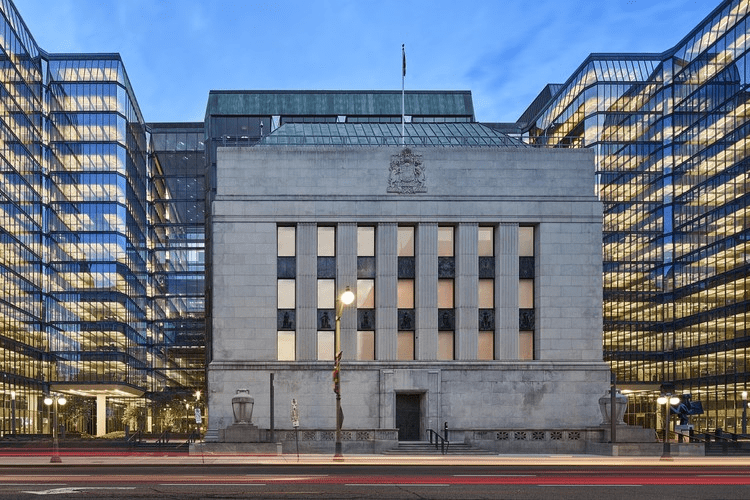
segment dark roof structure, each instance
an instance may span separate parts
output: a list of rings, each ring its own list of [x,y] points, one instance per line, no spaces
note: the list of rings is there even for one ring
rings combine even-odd
[[[491,147],[528,147],[523,142],[478,123],[408,123],[404,125],[404,136],[402,140],[400,123],[338,123],[308,124],[293,123],[283,125],[272,133],[262,139],[259,145],[307,145],[398,146]]]

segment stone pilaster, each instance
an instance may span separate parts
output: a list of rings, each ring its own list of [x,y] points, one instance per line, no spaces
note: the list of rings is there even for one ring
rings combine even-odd
[[[518,239],[518,224],[499,224],[496,231],[495,242],[496,255],[495,262],[495,358],[499,360],[514,360],[519,358],[519,317],[518,294],[519,268]]]
[[[375,357],[379,360],[395,360],[397,356],[397,285],[398,271],[397,246],[398,226],[394,223],[380,223],[376,230],[376,322]]]
[[[455,299],[456,329],[454,342],[456,347],[455,360],[472,360],[477,359],[478,349],[478,224],[474,223],[459,224],[456,232],[455,279]]]
[[[297,225],[296,246],[296,360],[317,360],[317,226],[313,223],[301,223]]]
[[[344,291],[348,285],[356,295],[357,273],[357,223],[338,223],[336,234],[336,262],[337,268],[336,295],[337,299]],[[355,303],[344,308],[341,318],[341,347],[344,359],[356,359],[357,316]]]
[[[438,227],[437,223],[424,223],[418,225],[416,237],[416,281],[415,285],[416,355],[416,360],[437,360],[437,286],[438,264],[437,237]]]

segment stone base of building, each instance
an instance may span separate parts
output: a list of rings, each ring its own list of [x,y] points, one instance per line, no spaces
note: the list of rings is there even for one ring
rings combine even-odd
[[[461,443],[499,454],[590,454],[608,456],[662,456],[663,444],[657,441],[653,430],[624,425],[617,425],[617,444],[608,443],[610,429],[603,426],[573,429],[450,429],[448,438],[451,444]],[[275,430],[272,438],[269,429],[258,429],[259,435],[266,437],[268,442],[210,442],[196,443],[190,447],[190,454],[245,454],[249,455],[312,454],[333,454],[335,445],[335,430],[328,429]],[[380,454],[398,447],[398,429],[358,429],[342,431],[342,450],[344,454]],[[675,444],[671,444],[672,456],[702,456],[705,452],[702,444]],[[218,431],[226,437],[226,430]]]
[[[189,449],[190,455],[275,455],[282,455],[282,447],[281,443],[250,443],[246,442],[242,443],[233,443],[201,442],[199,443],[191,443]]]
[[[621,443],[619,442],[614,444],[610,443],[592,443],[588,448],[587,453],[596,455],[615,456],[638,456],[661,457],[663,453],[663,443],[658,442],[648,443]],[[682,444],[672,443],[670,453],[671,457],[688,456],[705,456],[705,445],[701,443]]]
[[[269,437],[266,431],[261,432],[257,426],[252,424],[233,424],[224,429],[219,429],[219,442],[230,443],[265,443],[269,441]]]
[[[335,441],[335,430],[307,429],[303,430],[274,430],[274,438],[276,442],[223,442],[210,442],[194,443],[190,448],[190,454],[294,454],[298,452],[304,454],[319,454],[334,453]],[[342,453],[347,454],[380,454],[398,446],[398,431],[394,429],[360,429],[360,430],[342,430]],[[259,429],[260,434],[270,438],[270,431],[266,429]],[[226,437],[226,430],[218,430]]]
[[[618,443],[657,443],[657,436],[654,429],[640,427],[623,424],[618,424],[616,427],[615,441]],[[611,426],[607,423],[600,426],[603,432],[601,442],[607,443],[611,442]]]

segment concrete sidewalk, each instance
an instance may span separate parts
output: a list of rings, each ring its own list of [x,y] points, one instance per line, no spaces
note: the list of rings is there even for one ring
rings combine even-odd
[[[77,451],[66,450],[60,453],[61,463],[50,463],[51,454],[37,451],[25,453],[21,450],[0,450],[0,468],[8,467],[109,466],[177,466],[206,465],[322,465],[339,466],[358,465],[433,465],[470,466],[596,466],[661,467],[684,466],[692,467],[713,466],[750,466],[750,457],[675,457],[663,460],[660,456],[618,457],[591,455],[486,455],[479,456],[463,455],[399,455],[395,456],[377,455],[349,455],[340,460],[334,460],[333,455],[315,454],[254,455],[181,454],[120,452],[116,453]]]

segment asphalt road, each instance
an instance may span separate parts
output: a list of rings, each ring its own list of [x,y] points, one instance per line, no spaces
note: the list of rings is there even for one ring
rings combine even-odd
[[[251,498],[324,499],[546,499],[606,500],[651,498],[666,499],[750,499],[750,471],[745,467],[690,467],[542,466],[538,467],[518,466],[384,465],[304,465],[122,466],[110,466],[0,467],[0,499],[76,498],[87,499],[228,499]]]

